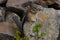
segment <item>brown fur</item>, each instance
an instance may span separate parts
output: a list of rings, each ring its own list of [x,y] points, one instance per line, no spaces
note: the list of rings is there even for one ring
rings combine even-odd
[[[28,12],[28,21],[34,21],[35,14],[34,11],[32,11],[32,10]]]

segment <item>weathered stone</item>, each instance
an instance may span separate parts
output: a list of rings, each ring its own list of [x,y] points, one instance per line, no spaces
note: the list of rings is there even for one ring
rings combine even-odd
[[[7,12],[8,14],[6,16],[6,22],[13,23],[15,23],[17,27],[16,28],[22,33],[23,33],[23,29],[21,28],[23,28],[21,22],[20,17],[16,14],[12,12]]]
[[[41,6],[46,7],[49,5],[54,4],[56,0],[37,0],[40,4]],[[44,5],[43,6],[43,4],[44,4]]]
[[[56,0],[55,2],[59,5],[60,8],[60,0]]]
[[[0,4],[4,3],[8,0],[0,0]]]
[[[9,22],[14,23],[15,21],[14,22],[13,17],[16,17],[14,16],[18,17],[18,21],[20,22],[20,17],[16,14],[12,12],[5,12],[9,14],[6,15],[6,21]]]
[[[13,37],[12,36],[0,33],[0,40],[11,40],[15,38]]]
[[[2,7],[0,7],[0,22],[4,21],[5,11],[6,10]]]
[[[57,24],[57,21],[60,22],[59,20],[60,18],[59,18],[60,17],[60,14],[57,13],[58,11],[54,10],[53,8],[43,8],[43,7],[48,7],[48,5],[51,5],[51,4],[57,3],[60,6],[60,0],[39,0],[40,3],[40,5],[35,4],[34,3],[32,4],[32,10],[28,14],[27,16],[28,16],[28,22],[27,22],[24,24],[24,32],[26,36],[29,38],[29,40],[36,40],[34,36],[35,36],[35,33],[33,33],[32,29],[33,29],[33,27],[36,23],[42,23],[43,24],[43,27],[41,29],[39,29],[39,33],[38,33],[38,36],[41,32],[45,32],[46,35],[45,36],[44,39],[41,38],[39,38],[39,40],[57,40],[57,39],[59,32],[58,30],[59,28]],[[11,12],[6,12],[10,14],[6,15],[6,22],[0,22],[0,33],[7,34],[11,36],[14,36],[14,32],[15,32],[14,28],[17,28],[17,24],[19,27],[18,28],[21,26],[20,23],[17,23],[20,22],[20,17],[14,13]],[[17,9],[23,9],[26,10],[27,8],[24,8],[22,7],[22,4],[24,4],[24,3],[28,2],[28,0],[8,0],[7,4],[6,5],[7,7],[17,8]],[[4,11],[4,9],[3,10],[0,10],[0,21],[3,21],[4,20],[4,16],[5,14],[3,14],[1,12]],[[6,2],[6,0],[0,0],[0,4],[5,3]],[[37,2],[37,0],[29,0],[29,1],[36,1]],[[19,29],[22,30],[22,27]],[[14,20],[13,18],[17,18]],[[16,21],[16,24],[15,24],[15,21]],[[31,37],[31,35],[34,37]],[[42,6],[44,6],[42,7]],[[2,29],[4,29],[2,30]],[[41,5],[41,6],[40,6]],[[52,5],[53,6],[53,5]],[[60,13],[60,12],[59,12]],[[57,15],[58,14],[58,15]],[[60,37],[60,36],[59,37]]]
[[[45,32],[46,34],[44,38],[45,39],[40,38],[39,40],[58,40],[57,39],[59,33],[58,29],[60,28],[57,26],[56,14],[56,10],[55,10],[52,8],[45,8],[41,9],[39,12],[38,10],[36,14],[30,13],[29,14],[31,15],[30,18],[32,17],[34,18],[32,19],[37,20],[33,22],[33,20],[29,20],[31,21],[25,23],[24,26],[24,32],[29,39],[32,40],[37,40],[35,39],[36,38],[29,36],[33,34],[33,30],[32,32],[33,26],[37,23],[42,23],[43,25],[43,27],[39,30],[39,34],[38,35],[42,32]],[[33,15],[34,15],[35,16],[33,16]]]
[[[8,0],[7,4],[5,5],[8,7],[12,7],[24,9],[22,6],[22,4],[28,2],[28,0],[12,0]],[[33,0],[29,0],[30,1],[35,1]]]
[[[0,33],[5,34],[12,36],[16,35],[15,34],[15,32],[16,24],[14,23],[4,22],[0,22]]]
[[[57,10],[57,18],[59,29],[59,34],[57,40],[60,40],[60,10]]]

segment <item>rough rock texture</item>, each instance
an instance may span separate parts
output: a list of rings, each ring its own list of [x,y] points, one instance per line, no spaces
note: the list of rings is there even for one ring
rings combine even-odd
[[[20,20],[19,16],[18,16],[14,13],[10,12],[6,12],[8,15],[6,15],[6,18],[4,22],[3,18],[5,18],[4,15],[5,15],[5,11],[4,13],[5,9],[4,11],[2,7],[0,10],[0,33],[5,34],[12,36],[14,36],[15,32],[15,28],[17,28],[17,26],[14,20],[13,21],[13,17],[17,16],[16,17],[17,17],[19,22],[20,22]],[[16,19],[17,18],[15,18],[15,19]],[[5,30],[2,30],[3,29]]]
[[[60,7],[60,0],[56,0],[56,3],[59,4]]]
[[[10,36],[5,34],[0,33],[0,40],[12,40],[14,38]]]
[[[16,22],[13,20],[13,17],[15,17],[15,15],[20,23],[20,17],[16,14],[12,12],[5,12],[7,13],[6,17],[6,21],[12,23]]]
[[[60,10],[57,10],[57,18],[59,29],[59,34],[57,40],[60,40]]]
[[[57,40],[57,37],[58,37],[58,39],[60,38],[60,35],[58,36],[59,33],[59,30],[58,30],[59,28],[57,23],[60,22],[59,20],[60,20],[60,14],[59,14],[60,12],[59,12],[60,10],[59,11],[58,10],[57,11],[55,9],[53,9],[55,7],[56,9],[60,9],[60,0],[0,0],[0,5],[1,7],[0,7],[0,33],[7,34],[11,36],[14,36],[15,29],[14,28],[17,28],[17,25],[16,24],[18,24],[19,27],[18,28],[21,26],[18,22],[20,22],[20,17],[17,15],[17,13],[21,13],[22,14],[21,12],[20,9],[26,10],[27,8],[22,7],[22,4],[27,3],[26,5],[30,5],[30,3],[28,4],[27,2],[30,1],[31,2],[32,1],[33,2],[33,4],[31,5],[32,7],[31,6],[32,10],[30,12],[29,11],[27,16],[28,16],[28,21],[23,25],[24,26],[24,32],[26,36],[29,38],[29,40],[36,40],[34,36],[35,36],[35,33],[34,34],[32,30],[33,29],[33,27],[36,23],[42,23],[43,24],[43,27],[41,29],[39,29],[39,32],[38,35],[40,34],[41,32],[45,32],[46,35],[45,35],[45,37],[42,39],[42,38],[40,38],[38,40]],[[3,7],[5,7],[5,8],[7,7],[7,9],[10,7],[11,7],[11,10],[9,9],[10,11],[13,9],[13,12],[6,12],[9,15],[6,15],[6,20],[5,20],[6,22],[1,22],[4,21],[4,16],[5,14],[2,14],[2,13],[5,13],[4,11],[5,11]],[[45,8],[45,7],[48,7],[48,5],[50,5],[50,7],[49,8]],[[22,27],[19,29],[22,30]],[[13,18],[17,18],[15,20]],[[16,20],[16,24],[15,24],[15,20]],[[17,11],[15,12],[15,10],[17,10]],[[33,35],[33,37],[30,36]],[[34,3],[35,1],[36,3]],[[56,5],[54,3],[56,3]],[[39,4],[38,6],[37,4]],[[56,5],[58,5],[58,7]],[[17,9],[19,9],[19,11]],[[7,4],[6,4],[7,1]],[[44,6],[42,7],[42,6]],[[53,6],[55,6],[53,7]],[[16,9],[14,10],[14,9]],[[7,10],[7,11],[9,11]],[[38,1],[39,1],[39,2]],[[38,2],[38,3],[37,3]],[[40,4],[39,4],[40,3]],[[6,5],[5,4],[6,4]],[[5,5],[5,6],[4,5]],[[24,5],[23,5],[24,6]],[[51,7],[52,6],[52,7]],[[58,7],[59,7],[59,8]],[[2,9],[3,9],[3,10]],[[15,13],[16,13],[16,14]],[[24,14],[25,15],[25,14]]]
[[[56,10],[53,9],[53,8],[43,8],[43,9],[41,9],[41,11],[37,11],[37,13],[36,14],[31,13],[31,15],[35,15],[33,16],[34,20],[37,20],[33,22],[33,20],[30,21],[30,22],[26,22],[24,26],[24,31],[26,35],[30,40],[35,40],[35,38],[30,36],[30,35],[34,35],[34,33],[32,32],[33,27],[36,23],[42,23],[43,24],[43,27],[39,30],[39,34],[38,35],[42,32],[45,32],[46,33],[46,36],[44,37],[44,39],[39,38],[38,40],[57,40],[58,34],[59,34],[59,31],[58,31],[59,28],[58,28],[58,26],[57,26],[57,20],[56,20]],[[32,16],[29,16],[32,17]],[[29,14],[30,14],[30,13]]]
[[[0,4],[4,3],[8,0],[0,0]]]
[[[8,0],[7,4],[5,5],[8,7],[12,7],[24,9],[22,6],[22,4],[27,2],[30,1],[36,1],[34,0]]]
[[[11,36],[14,36],[15,32],[16,24],[14,23],[10,24],[12,23],[6,22],[0,22],[0,33],[5,34],[7,34]]]
[[[6,10],[2,7],[0,7],[0,22],[4,21],[5,11]]]

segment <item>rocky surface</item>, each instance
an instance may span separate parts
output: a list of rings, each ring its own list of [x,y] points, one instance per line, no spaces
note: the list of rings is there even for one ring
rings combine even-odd
[[[27,3],[25,2],[32,1],[36,1],[34,0],[8,0],[7,4],[5,5],[8,7],[12,7],[24,9],[22,6],[22,4]],[[25,5],[26,5],[27,4],[25,4]],[[26,10],[26,9],[25,8],[25,10]]]
[[[0,22],[4,21],[5,11],[3,7],[0,7]]]
[[[10,24],[12,23],[6,22],[0,22],[0,33],[5,34],[7,34],[11,36],[14,36],[15,32],[16,24],[14,23]]]
[[[60,0],[56,0],[56,4],[57,2],[60,6]]]
[[[8,0],[0,0],[0,4],[4,3]]]
[[[33,13],[30,15],[34,15],[33,17],[34,17],[36,21],[34,23],[33,20],[29,22],[26,22],[24,26],[24,30],[26,35],[27,36],[31,39],[29,40],[35,40],[35,38],[30,36],[30,35],[34,34],[32,30],[34,25],[37,23],[42,23],[43,25],[43,26],[39,31],[39,35],[41,32],[45,32],[46,33],[46,37],[45,35],[44,39],[41,39],[41,38],[37,40],[57,40],[57,39],[59,32],[59,27],[57,25],[56,15],[57,13],[55,12],[57,11],[52,8],[44,8],[42,9],[40,10],[42,11],[37,11],[37,13],[35,15]]]
[[[57,37],[58,37],[58,40],[60,38],[60,35],[59,35],[59,24],[56,24],[60,22],[60,0],[9,0],[7,1],[7,0],[0,0],[0,5],[1,7],[0,7],[0,33],[7,34],[13,36],[15,31],[14,31],[15,29],[14,28],[19,28],[19,30],[22,30],[22,26],[21,26],[21,23],[18,22],[22,22],[20,21],[20,17],[22,14],[20,10],[20,9],[25,10],[29,8],[24,8],[24,7],[22,7],[22,4],[24,4],[23,6],[25,5],[26,6],[29,7],[29,5],[31,5],[31,10],[27,13],[28,18],[27,17],[28,21],[25,22],[25,24],[23,25],[24,27],[23,29],[24,29],[24,34],[29,38],[29,40],[37,40],[35,39],[35,33],[34,34],[32,30],[33,30],[33,27],[36,23],[40,23],[43,24],[43,27],[41,29],[39,29],[39,33],[38,33],[38,36],[41,32],[45,32],[46,35],[45,36],[44,38],[40,38],[38,40],[57,40]],[[8,15],[6,15],[6,17],[5,20],[4,19],[5,16],[4,15],[5,15],[5,12],[6,12],[6,14],[8,14]],[[7,11],[5,11],[6,7],[8,10]],[[8,8],[11,7],[11,10]],[[48,9],[48,5],[50,5]],[[13,12],[9,12],[9,10]],[[6,22],[2,22],[2,21],[6,21]],[[33,37],[30,36],[33,35]],[[27,3],[26,5],[25,3]],[[17,9],[19,9],[18,11]],[[57,9],[59,9],[58,11]],[[15,10],[17,11],[15,12]],[[20,15],[19,17],[18,15]],[[2,30],[3,28],[4,30]],[[25,14],[23,15],[24,16]],[[51,7],[51,6],[53,6]],[[57,6],[59,6],[57,7]],[[4,9],[2,10],[2,9]],[[14,9],[12,10],[12,9]],[[16,23],[15,22],[16,21]],[[17,27],[17,26],[19,26]],[[33,2],[33,3],[32,2]],[[32,3],[32,4],[31,3]],[[5,5],[5,6],[4,6]],[[54,9],[53,9],[54,8]],[[4,14],[3,14],[4,13]],[[20,13],[21,13],[21,14]],[[18,15],[17,15],[18,14]],[[15,20],[14,20],[15,19]],[[20,27],[20,28],[19,28]]]

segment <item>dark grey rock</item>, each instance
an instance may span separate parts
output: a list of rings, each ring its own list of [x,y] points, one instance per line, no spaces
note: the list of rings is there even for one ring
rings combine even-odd
[[[0,0],[0,4],[4,3],[8,0]]]
[[[2,7],[0,7],[0,22],[4,21],[5,17],[4,19],[5,13],[5,9]]]

